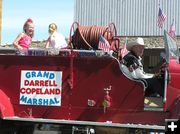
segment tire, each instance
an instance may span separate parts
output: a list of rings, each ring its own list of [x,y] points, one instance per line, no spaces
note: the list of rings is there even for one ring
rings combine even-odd
[[[25,126],[22,122],[22,124],[18,124],[16,127],[16,134],[33,134],[35,129],[35,125],[33,124],[25,124]]]
[[[22,123],[14,121],[9,121],[0,119],[0,134],[33,134],[34,132],[35,125],[33,124],[27,124],[23,122]]]
[[[0,119],[0,134],[15,134],[16,131],[14,125],[12,121],[7,121]]]

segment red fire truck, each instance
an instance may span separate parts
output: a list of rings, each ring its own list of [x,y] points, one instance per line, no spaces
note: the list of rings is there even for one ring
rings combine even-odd
[[[112,128],[118,131],[123,128],[145,129],[149,131],[165,131],[165,119],[180,119],[180,76],[179,51],[176,43],[165,31],[164,35],[165,47],[165,53],[160,56],[164,61],[161,68],[162,75],[164,78],[164,98],[152,97],[146,97],[144,94],[145,86],[143,82],[139,80],[135,80],[126,76],[123,72],[120,58],[109,53],[98,50],[64,49],[59,51],[58,55],[47,55],[48,51],[32,49],[30,51],[30,55],[24,56],[20,56],[7,54],[0,56],[0,133],[25,134],[33,133],[33,128],[34,124],[41,124],[45,123],[52,124],[59,124],[63,134],[63,128],[71,128],[70,132],[74,134],[77,131],[84,131],[88,134],[93,133],[105,133],[105,130],[112,129]]]

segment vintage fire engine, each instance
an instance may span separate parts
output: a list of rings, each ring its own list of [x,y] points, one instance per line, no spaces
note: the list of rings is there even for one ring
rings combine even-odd
[[[160,57],[164,60],[160,69],[161,74],[164,78],[164,98],[152,97],[148,97],[144,96],[145,84],[141,81],[130,78],[125,74],[121,65],[121,58],[119,44],[119,40],[116,36],[116,31],[114,25],[110,23],[109,27],[81,26],[77,23],[74,23],[70,34],[70,48],[60,50],[57,55],[50,54],[50,50],[34,49],[29,49],[29,55],[25,56],[20,56],[7,54],[0,56],[0,119],[0,133],[33,133],[33,124],[39,124],[43,123],[58,124],[63,128],[69,126],[73,134],[77,131],[86,131],[87,134],[94,133],[105,133],[104,130],[113,128],[117,130],[123,128],[136,128],[145,129],[151,131],[165,131],[165,119],[180,119],[180,77],[179,52],[175,41],[164,31],[165,53]],[[101,33],[109,42],[113,49],[113,53],[105,52],[98,49],[96,41]]]

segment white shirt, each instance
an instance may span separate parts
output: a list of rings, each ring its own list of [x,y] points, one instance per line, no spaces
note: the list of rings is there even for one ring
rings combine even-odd
[[[55,31],[51,36],[50,34],[49,42],[52,47],[52,48],[59,49],[67,47],[67,44],[65,38],[62,34],[58,33]]]
[[[149,74],[144,72],[142,63],[141,62],[142,58],[139,57],[139,60],[138,60],[140,67],[136,68],[138,69],[133,70],[133,71],[135,75],[134,77],[138,79],[142,79],[151,78],[153,77],[153,74]]]
[[[134,69],[132,68],[134,67],[129,67],[129,68],[124,65],[122,65],[123,72],[129,77],[135,79],[144,79],[151,78],[155,75],[151,74],[149,74],[144,72],[143,67],[141,62],[141,58],[140,57],[138,61],[140,66],[138,68]]]

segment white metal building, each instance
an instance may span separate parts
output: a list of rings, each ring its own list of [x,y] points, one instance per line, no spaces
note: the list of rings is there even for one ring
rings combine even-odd
[[[75,21],[79,22],[82,25],[107,25],[112,22],[114,22],[116,26],[118,35],[121,36],[161,36],[163,35],[163,31],[164,29],[168,30],[174,18],[175,21],[176,33],[179,37],[180,33],[180,0],[75,0]],[[166,14],[167,18],[162,29],[160,29],[157,25],[157,19],[158,15],[159,3],[161,8],[165,14]]]

